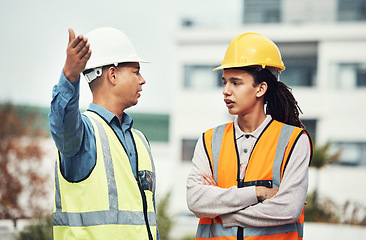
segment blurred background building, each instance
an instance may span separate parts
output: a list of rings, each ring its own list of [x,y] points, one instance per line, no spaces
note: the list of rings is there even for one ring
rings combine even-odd
[[[199,0],[189,0],[172,2],[168,0],[152,1],[138,0],[139,12],[133,3],[120,1],[114,9],[123,12],[116,20],[112,14],[98,20],[82,19],[79,9],[85,7],[82,2],[73,2],[75,9],[68,12],[65,4],[58,3],[55,9],[48,4],[42,4],[49,12],[47,16],[51,19],[64,9],[66,16],[60,16],[59,22],[47,22],[28,15],[28,8],[24,8],[18,16],[27,16],[18,23],[22,26],[26,19],[36,19],[37,26],[55,33],[47,36],[54,45],[50,47],[36,45],[26,51],[20,51],[15,59],[0,59],[5,76],[19,61],[18,56],[25,58],[31,52],[34,60],[43,57],[42,61],[49,59],[42,49],[56,55],[53,66],[45,69],[28,64],[22,66],[31,81],[17,82],[17,77],[9,74],[12,84],[3,77],[1,81],[0,101],[13,100],[17,104],[36,103],[25,99],[33,92],[40,98],[45,95],[51,95],[52,87],[57,81],[64,59],[54,51],[64,52],[67,28],[76,25],[82,34],[101,25],[110,25],[120,28],[131,38],[141,56],[153,62],[142,67],[143,76],[149,80],[138,105],[128,110],[134,119],[134,127],[143,131],[150,140],[157,170],[157,201],[170,192],[169,213],[174,216],[175,226],[171,234],[172,239],[195,233],[197,220],[186,207],[185,186],[196,141],[205,130],[233,120],[233,116],[229,115],[223,101],[221,81],[221,71],[211,71],[214,67],[219,66],[231,39],[242,32],[257,32],[273,40],[280,49],[286,69],[280,76],[281,80],[290,86],[303,112],[301,119],[312,137],[315,147],[330,143],[329,155],[340,151],[338,162],[319,169],[311,168],[309,193],[318,192],[319,198],[332,203],[340,215],[338,223],[350,223],[349,217],[359,224],[366,220],[366,191],[363,185],[363,179],[366,174],[366,110],[364,105],[366,101],[366,0],[326,0],[322,1],[278,0]],[[366,228],[351,228],[341,231],[338,225],[315,225],[305,223],[305,239],[321,239],[325,237],[340,239],[351,236],[356,239],[366,232]],[[19,37],[13,28],[8,27],[3,17],[4,29],[14,34],[5,34],[1,50],[10,57],[11,48],[3,47],[14,41],[18,42]],[[46,150],[45,161],[54,162],[54,148],[50,139],[45,145]],[[3,16],[10,18],[7,22],[16,22],[6,9],[17,9],[21,5],[3,3]],[[48,131],[47,115],[49,102],[42,100],[40,114],[45,118],[43,128]],[[46,86],[34,82],[45,75],[55,81]],[[12,223],[0,220],[0,234],[12,228]],[[98,13],[103,6],[88,1],[91,9]],[[28,32],[28,40],[39,41],[43,44],[45,40],[37,39],[24,28],[22,32]],[[82,82],[81,99],[85,101],[86,84]],[[47,171],[53,172],[53,166],[47,164]],[[11,97],[6,94],[18,87]],[[37,85],[37,90],[29,91],[32,85]],[[48,201],[52,209],[52,193]],[[88,106],[82,102],[80,106],[84,109]]]
[[[340,151],[340,155],[337,164],[323,168],[317,174],[317,170],[311,169],[309,193],[317,189],[319,195],[330,200],[342,210],[346,204],[363,205],[364,214],[366,192],[361,183],[366,171],[366,129],[365,120],[366,85],[366,0],[328,0],[324,1],[274,0],[245,0],[239,1],[230,2],[233,11],[220,11],[220,4],[216,4],[217,14],[206,16],[198,11],[194,13],[187,11],[181,18],[182,27],[176,34],[176,80],[174,84],[174,103],[172,111],[170,132],[173,158],[177,163],[179,173],[173,173],[178,182],[174,189],[174,201],[178,214],[188,211],[184,205],[185,195],[180,189],[184,188],[185,180],[191,166],[191,159],[196,142],[203,131],[234,119],[227,112],[222,96],[221,71],[212,71],[213,68],[220,65],[231,39],[238,34],[245,32],[255,32],[265,35],[277,44],[281,52],[286,68],[279,78],[293,89],[294,94],[303,112],[301,119],[312,137],[315,147],[330,143],[329,154]]]

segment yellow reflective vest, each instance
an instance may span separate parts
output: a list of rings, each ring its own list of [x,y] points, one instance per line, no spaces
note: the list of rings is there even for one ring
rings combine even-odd
[[[61,175],[59,155],[56,162],[55,181],[55,196],[53,216],[54,225],[53,232],[55,240],[65,239],[69,240],[74,239],[96,240],[105,239],[147,239],[151,240],[157,238],[157,224],[153,201],[155,188],[155,171],[149,145],[143,134],[132,128],[132,134],[137,152],[138,160],[138,181],[134,176],[126,153],[122,145],[111,128],[97,113],[87,112],[85,114],[90,120],[93,126],[95,134],[97,159],[95,167],[87,178],[79,182],[69,182]]]
[[[234,123],[233,122],[216,127],[205,132],[203,136],[204,145],[210,164],[213,176],[219,187],[224,188],[229,188],[233,186],[243,187],[254,186],[264,186],[270,188],[279,188],[285,168],[294,147],[298,139],[303,133],[307,133],[303,129],[281,123],[273,119],[266,127],[257,140],[251,153],[247,167],[244,179],[240,179],[240,161],[236,143]],[[225,239],[229,240],[240,239],[260,240],[267,239],[272,239],[277,240],[284,239],[289,240],[302,239],[303,235],[304,210],[297,222],[278,226],[268,227],[249,227],[245,228],[237,227],[224,227],[221,218],[217,217],[213,219],[209,218],[201,218],[197,229],[196,240],[213,239],[218,240]],[[309,143],[311,148],[311,142],[309,137]]]

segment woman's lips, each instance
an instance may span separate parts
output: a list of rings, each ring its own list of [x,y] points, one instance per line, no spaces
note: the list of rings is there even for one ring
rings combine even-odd
[[[232,108],[235,102],[229,99],[224,99],[224,103],[225,102],[227,107],[230,108]]]

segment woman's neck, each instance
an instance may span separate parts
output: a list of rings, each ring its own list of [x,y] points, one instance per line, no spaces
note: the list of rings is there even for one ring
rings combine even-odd
[[[245,133],[249,133],[253,132],[262,124],[266,117],[264,110],[263,111],[256,114],[254,114],[238,115],[238,124],[241,130]]]

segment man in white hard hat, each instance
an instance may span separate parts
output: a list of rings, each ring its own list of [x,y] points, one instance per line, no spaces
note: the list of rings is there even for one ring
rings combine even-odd
[[[158,234],[155,207],[155,171],[148,141],[141,132],[132,128],[133,119],[124,112],[128,108],[137,104],[145,80],[140,73],[140,62],[146,62],[138,57],[133,46],[127,37],[119,30],[112,28],[99,28],[89,33],[85,36],[80,35],[76,37],[73,30],[69,28],[69,40],[66,61],[59,82],[54,88],[49,117],[51,134],[55,142],[58,151],[55,172],[55,200],[53,217],[54,221],[54,239],[159,239]],[[93,96],[93,101],[86,112],[81,114],[79,110],[79,93],[80,75],[82,71],[89,85]]]

